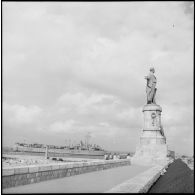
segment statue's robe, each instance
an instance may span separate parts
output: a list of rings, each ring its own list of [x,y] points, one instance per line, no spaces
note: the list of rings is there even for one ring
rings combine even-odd
[[[146,88],[147,98],[147,103],[156,103],[155,101],[156,87],[155,89],[157,80],[153,73],[150,72],[148,76],[147,77],[147,84]]]

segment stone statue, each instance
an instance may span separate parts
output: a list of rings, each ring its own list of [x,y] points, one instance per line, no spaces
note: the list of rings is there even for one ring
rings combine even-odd
[[[166,143],[166,139],[163,127],[161,123],[161,114],[162,110],[161,106],[156,104],[155,102],[156,86],[157,81],[155,75],[154,77],[154,72],[155,72],[154,68],[150,68],[150,72],[148,76],[144,77],[147,81],[146,91],[147,95],[147,104],[143,106],[144,123],[143,125],[142,132],[140,137],[140,141],[136,148],[136,151],[133,157],[131,157],[131,163],[133,164],[150,165],[163,165],[163,166],[169,162],[169,158],[167,158],[168,151],[168,147]]]
[[[150,67],[150,72],[147,77],[146,75],[145,78],[147,81],[146,89],[147,97],[147,104],[156,104],[155,99],[156,90],[158,90],[154,87],[156,87],[157,80],[154,74],[155,71],[153,67],[151,69]]]

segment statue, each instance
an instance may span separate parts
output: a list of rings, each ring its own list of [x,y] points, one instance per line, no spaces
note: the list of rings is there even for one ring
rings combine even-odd
[[[168,152],[168,148],[166,143],[166,139],[163,127],[161,123],[161,114],[162,110],[161,106],[156,104],[155,99],[156,90],[156,85],[157,81],[155,75],[154,77],[154,72],[155,72],[154,68],[150,68],[150,73],[145,78],[147,81],[146,89],[147,97],[147,104],[143,106],[143,110],[142,110],[144,117],[144,122],[141,135],[140,137],[140,141],[136,148],[136,151],[133,157],[131,157],[131,162],[132,164],[153,165],[163,165],[163,166],[169,162],[169,160],[167,157]]]
[[[150,67],[150,72],[147,77],[146,75],[145,78],[147,81],[146,89],[147,97],[147,104],[156,104],[155,100],[155,96],[157,88],[156,87],[155,89],[157,80],[154,74],[155,71],[153,67],[151,69]]]

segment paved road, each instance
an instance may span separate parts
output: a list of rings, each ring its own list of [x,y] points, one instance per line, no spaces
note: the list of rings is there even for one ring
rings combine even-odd
[[[140,173],[149,169],[150,167],[148,166],[132,165],[130,166],[126,166],[109,169],[105,170],[92,172],[74,176],[57,179],[42,182],[38,183],[10,188],[3,190],[3,193],[83,193],[81,192],[90,193],[98,193],[104,192],[121,183],[135,176]]]

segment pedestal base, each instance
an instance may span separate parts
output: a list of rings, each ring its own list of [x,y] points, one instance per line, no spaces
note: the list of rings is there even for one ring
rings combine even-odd
[[[161,115],[162,109],[160,105],[154,104],[146,104],[148,105],[144,105],[143,109],[144,117],[144,125],[140,139],[140,142],[137,148],[136,147],[136,152],[132,159],[132,162],[138,164],[146,164],[144,165],[150,164],[148,165],[157,164],[163,164],[168,161],[167,156],[168,151],[167,150],[166,139],[163,128],[161,124]]]
[[[163,164],[167,162],[168,162],[167,153],[167,145],[165,144],[150,144],[146,145],[141,145],[137,147],[135,155],[133,156],[131,160],[132,160],[132,164],[152,165],[157,164]]]

